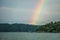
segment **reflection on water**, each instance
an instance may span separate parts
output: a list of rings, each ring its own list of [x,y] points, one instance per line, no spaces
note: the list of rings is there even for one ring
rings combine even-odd
[[[59,40],[60,38],[60,33],[35,33],[23,32],[0,32],[0,40]]]

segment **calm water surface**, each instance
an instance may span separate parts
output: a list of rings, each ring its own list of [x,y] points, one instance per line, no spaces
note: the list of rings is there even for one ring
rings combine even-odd
[[[36,33],[24,32],[0,32],[0,40],[60,40],[60,33]]]

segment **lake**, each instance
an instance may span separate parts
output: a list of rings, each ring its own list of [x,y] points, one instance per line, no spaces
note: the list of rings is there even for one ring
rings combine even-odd
[[[0,40],[60,40],[60,33],[38,33],[26,32],[0,32]]]

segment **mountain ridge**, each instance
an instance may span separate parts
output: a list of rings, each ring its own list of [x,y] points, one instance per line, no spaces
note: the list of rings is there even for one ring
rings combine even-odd
[[[30,32],[35,32],[35,31],[38,27],[40,25],[35,25],[23,24],[17,24],[19,23],[12,24],[4,23],[0,23],[0,32],[27,32],[32,31]]]

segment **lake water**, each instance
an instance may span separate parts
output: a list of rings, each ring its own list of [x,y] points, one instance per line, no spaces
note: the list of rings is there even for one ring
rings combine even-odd
[[[0,40],[60,40],[60,33],[36,33],[24,32],[0,32]]]

